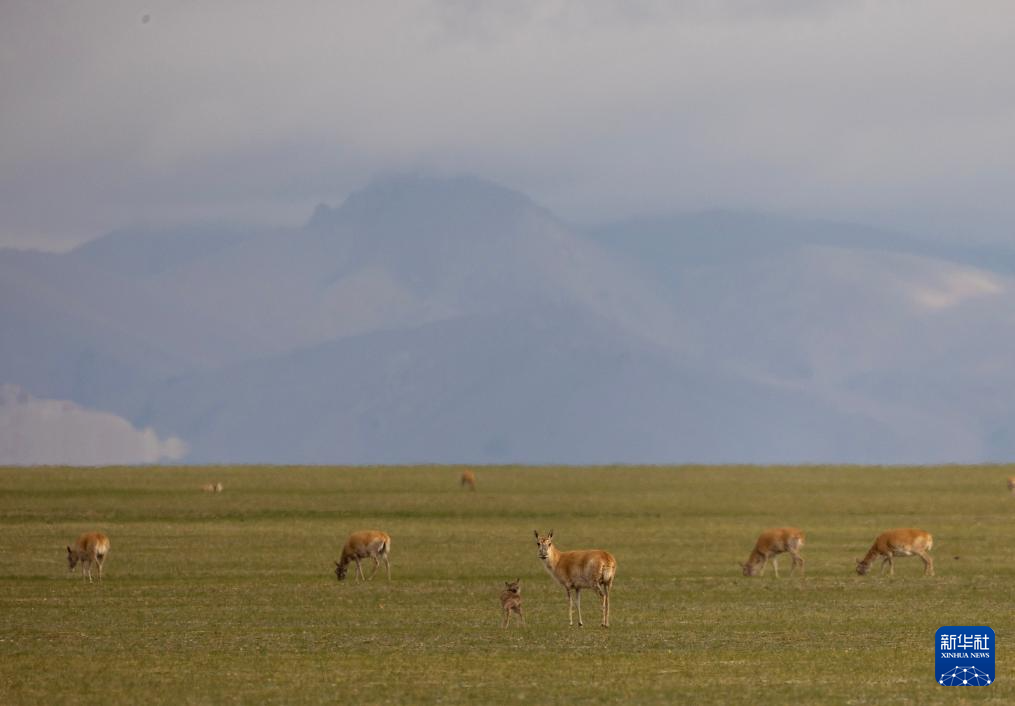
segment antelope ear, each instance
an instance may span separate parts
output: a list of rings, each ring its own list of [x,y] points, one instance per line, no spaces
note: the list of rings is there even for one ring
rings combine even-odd
[[[72,552],[71,548],[68,546],[67,545],[67,550],[68,554],[71,554]]]
[[[554,533],[555,532],[551,529],[547,537],[552,539]]]
[[[538,530],[534,530],[534,535],[538,542],[539,536]]]
[[[340,567],[340,565],[338,561],[335,561],[334,563],[336,567]]]

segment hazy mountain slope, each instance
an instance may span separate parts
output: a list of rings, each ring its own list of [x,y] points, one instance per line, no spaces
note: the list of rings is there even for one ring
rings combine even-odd
[[[333,340],[380,331],[413,330],[429,323],[519,308],[566,307],[611,321],[619,333],[679,349],[684,342],[665,302],[635,269],[613,261],[602,249],[580,238],[523,195],[475,178],[439,179],[400,176],[372,184],[335,209],[320,207],[306,228],[258,233],[190,231],[115,233],[66,255],[6,252],[0,256],[0,290],[9,294],[0,321],[10,333],[0,348],[0,379],[21,383],[35,394],[71,399],[129,416],[136,422],[159,417],[158,405],[149,400],[147,389],[160,380],[174,380],[213,368],[226,376],[235,365]]]
[[[99,270],[70,256],[7,250],[0,253],[0,328],[4,333],[0,345],[0,380],[22,385],[38,396],[67,399],[119,412],[114,400],[133,393],[142,385],[174,373],[222,365],[243,348],[248,339],[234,328],[208,315],[200,308],[187,306],[146,280]]]
[[[1008,363],[1015,352],[1015,288],[1003,265],[986,270],[905,237],[858,227],[724,213],[613,226],[582,237],[524,195],[476,178],[441,179],[409,176],[379,180],[334,207],[320,206],[305,227],[266,231],[186,229],[116,233],[66,255],[0,251],[0,381],[18,383],[36,396],[73,400],[189,443],[192,461],[328,462],[487,461],[565,462],[778,461],[918,462],[998,459],[1015,454],[1015,376]]]
[[[127,387],[154,380],[171,371],[193,367],[199,360],[160,335],[156,306],[143,301],[136,284],[82,267],[61,256],[5,251],[0,256],[0,368],[3,381],[15,381],[41,396],[76,400],[90,404],[106,385]],[[124,309],[135,311],[139,316],[129,317]],[[138,320],[144,311],[144,325]]]
[[[89,264],[100,270],[133,277],[144,277],[172,271],[263,235],[266,230],[227,225],[187,226],[166,229],[136,228],[118,230],[84,244],[68,253],[67,259]]]
[[[587,228],[582,231],[589,238],[613,251],[651,266],[659,266],[665,271],[671,264],[702,265],[741,262],[759,257],[768,258],[806,246],[820,246],[925,257],[988,270],[1002,274],[1015,274],[1015,248],[1002,244],[968,243],[922,239],[908,234],[856,223],[813,220],[766,213],[716,210],[631,219]]]
[[[1015,395],[1015,373],[1009,363],[1015,351],[1015,284],[1002,267],[988,270],[934,256],[913,254],[919,243],[885,234],[883,250],[876,231],[860,230],[852,240],[846,231],[822,230],[821,224],[723,214],[713,220],[704,216],[652,224],[652,228],[609,228],[609,246],[619,255],[650,268],[667,288],[669,301],[702,355],[724,368],[738,371],[751,379],[777,382],[804,389],[842,410],[871,416],[900,434],[932,444],[933,437],[951,439],[950,446],[937,459],[1001,459],[1013,453],[1011,424],[1008,399]]]
[[[663,462],[675,459],[719,462],[750,457],[758,461],[805,460],[838,456],[850,460],[899,459],[915,449],[894,449],[895,434],[861,415],[844,415],[798,391],[744,381],[675,357],[666,349],[631,341],[604,320],[567,310],[541,308],[488,316],[464,317],[412,330],[365,335],[234,368],[222,375],[201,375],[165,386],[152,400],[160,416],[144,422],[176,430],[193,445],[192,460],[207,461],[237,460],[384,463],[438,460],[468,462]]]
[[[216,314],[250,331],[271,332],[280,346],[268,346],[267,352],[303,347],[340,337],[410,326],[532,302],[567,304],[598,313],[655,340],[679,347],[684,340],[657,290],[633,269],[610,258],[600,247],[576,235],[525,196],[477,178],[438,179],[412,176],[383,179],[350,196],[340,208],[319,207],[307,227],[281,236],[262,237],[202,259],[159,278],[159,284],[193,307],[212,301]]]
[[[886,365],[941,371],[968,363],[971,357],[1007,359],[1015,342],[1010,330],[1015,292],[1012,280],[997,269],[981,268],[939,256],[940,246],[927,245],[921,255],[917,241],[860,227],[824,229],[823,224],[738,214],[718,214],[714,220],[705,215],[654,223],[651,228],[614,226],[603,230],[614,253],[655,270],[669,297],[710,357],[721,351],[744,364],[764,362],[760,367],[778,374],[810,376],[818,372],[838,377]]]

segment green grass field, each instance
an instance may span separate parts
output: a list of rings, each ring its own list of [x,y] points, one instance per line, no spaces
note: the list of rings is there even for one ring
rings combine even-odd
[[[1006,489],[1007,466],[915,468],[478,468],[478,493],[458,489],[459,468],[223,468],[0,469],[0,703],[497,703],[1015,703],[1015,502]],[[619,561],[609,630],[598,627],[598,603],[590,593],[584,602],[586,628],[568,627],[566,599],[538,562],[532,531],[552,529],[560,549],[607,548]],[[939,687],[934,681],[934,630],[946,624],[992,626],[998,638],[997,683],[975,688]],[[884,528],[918,526],[934,534],[937,578],[923,578],[919,558],[899,559],[895,577],[857,577],[853,563]],[[807,578],[789,578],[786,555],[783,577],[742,578],[737,562],[745,560],[761,528],[795,524],[806,531]],[[336,582],[332,566],[349,531],[379,528],[392,534],[392,582]],[[65,548],[81,531],[106,531],[112,544],[103,583],[90,585],[66,571]],[[498,597],[503,580],[521,577],[528,628],[501,629]],[[201,493],[198,486],[217,479],[226,485],[222,494]]]

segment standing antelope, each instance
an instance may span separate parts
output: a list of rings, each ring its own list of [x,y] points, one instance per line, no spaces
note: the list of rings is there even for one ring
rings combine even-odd
[[[103,562],[110,549],[110,542],[107,536],[100,532],[88,532],[80,535],[72,546],[67,546],[67,558],[70,572],[73,572],[78,562],[82,563],[82,578],[87,577],[88,581],[92,582],[91,565],[98,565],[99,578],[101,582]]]
[[[517,579],[513,582],[505,582],[506,588],[501,594],[500,598],[504,615],[503,628],[508,627],[511,614],[516,613],[521,621],[522,627],[526,626],[521,606],[520,585],[520,579]]]
[[[792,557],[791,574],[799,565],[801,576],[804,572],[804,560],[798,551],[803,547],[805,540],[805,535],[800,529],[789,527],[768,529],[762,532],[758,538],[755,546],[746,563],[741,564],[744,576],[752,576],[763,575],[770,558],[775,571],[775,577],[779,577],[777,561],[778,554],[789,552]]]
[[[1015,494],[1015,476],[1013,476],[1008,478],[1007,483],[1009,491],[1013,494]]]
[[[222,492],[224,488],[223,484],[220,481],[215,483],[209,483],[201,486],[201,490],[205,492],[218,493]]]
[[[460,480],[460,484],[462,488],[467,488],[473,491],[476,491],[476,478],[475,473],[471,470],[464,470],[461,475]]]
[[[580,602],[580,591],[584,588],[592,588],[602,598],[602,627],[609,627],[610,590],[616,573],[617,563],[611,554],[602,550],[583,550],[560,552],[553,544],[553,529],[545,536],[540,536],[538,531],[534,531],[539,557],[543,562],[546,569],[555,580],[563,586],[567,594],[569,605],[569,624],[573,626],[573,608],[575,595],[577,599],[578,625],[583,626]]]
[[[358,581],[364,578],[361,566],[360,559],[373,558],[374,566],[369,579],[372,579],[379,565],[379,559],[383,559],[386,567],[388,581],[391,579],[389,557],[391,540],[389,535],[384,532],[374,530],[354,532],[350,535],[343,549],[340,561],[335,562],[337,579],[341,581],[346,577],[348,563],[355,561]]]
[[[924,575],[934,576],[933,561],[929,553],[933,546],[933,538],[930,533],[916,528],[903,528],[890,530],[879,535],[864,558],[856,560],[856,570],[858,574],[865,575],[869,573],[872,564],[878,557],[882,558],[881,573],[884,573],[885,565],[889,566],[889,574],[894,576],[894,557],[918,555],[924,562]]]

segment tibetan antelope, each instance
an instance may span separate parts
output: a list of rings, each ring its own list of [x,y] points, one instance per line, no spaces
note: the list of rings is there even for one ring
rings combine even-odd
[[[107,536],[100,532],[88,532],[80,535],[72,546],[67,546],[67,558],[70,572],[73,572],[78,563],[82,563],[82,577],[92,581],[92,575],[91,570],[93,565],[98,565],[99,580],[102,580],[102,569],[105,558],[108,554],[110,547],[110,542]]]
[[[224,487],[222,483],[217,482],[215,483],[209,483],[201,486],[201,490],[204,492],[219,493],[223,491]]]
[[[503,628],[508,627],[511,614],[516,612],[524,628],[525,622],[521,606],[522,601],[520,594],[520,579],[517,579],[513,582],[505,582],[506,589],[502,591],[500,598],[503,611]]]
[[[762,532],[758,538],[755,546],[746,563],[741,564],[744,576],[752,576],[763,575],[768,562],[771,559],[777,579],[779,576],[777,560],[779,554],[788,552],[792,558],[791,574],[799,566],[801,576],[804,572],[804,560],[799,552],[805,541],[805,534],[799,529],[790,527],[769,529]]]
[[[1015,494],[1015,476],[1013,476],[1008,478],[1007,483],[1009,491],[1013,494]]]
[[[383,559],[386,567],[388,581],[391,579],[389,558],[391,538],[387,533],[379,531],[361,531],[351,534],[343,548],[340,561],[335,562],[335,572],[339,581],[343,580],[347,573],[347,565],[351,562],[356,562],[357,580],[364,579],[361,564],[361,559],[370,558],[374,561],[374,566],[369,578],[372,579],[379,565],[379,559]]]
[[[475,473],[471,470],[464,470],[461,475],[460,480],[460,484],[462,488],[467,488],[472,491],[476,491],[476,478]]]
[[[617,563],[611,554],[602,550],[583,550],[559,552],[553,543],[553,529],[545,536],[540,536],[538,531],[534,531],[539,557],[548,572],[566,590],[569,606],[569,624],[573,626],[573,610],[575,599],[577,599],[578,625],[583,626],[580,601],[580,591],[584,588],[591,588],[602,598],[602,627],[609,627],[610,590],[616,573]]]
[[[890,575],[894,575],[894,557],[918,555],[924,562],[924,575],[934,576],[933,561],[929,553],[933,546],[933,538],[931,534],[923,530],[912,528],[901,528],[887,531],[879,535],[864,558],[856,560],[856,570],[858,574],[865,575],[869,573],[872,563],[878,558],[882,559],[881,573],[884,573],[885,566],[888,565]]]

